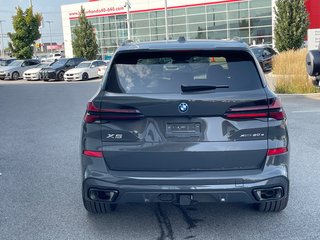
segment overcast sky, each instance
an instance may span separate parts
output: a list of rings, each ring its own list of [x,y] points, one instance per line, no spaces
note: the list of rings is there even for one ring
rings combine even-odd
[[[43,16],[45,21],[53,21],[52,26],[52,34],[53,42],[57,42],[61,44],[63,41],[63,36],[60,5],[69,4],[82,2],[86,2],[88,0],[32,0],[35,12],[40,12]],[[8,39],[6,33],[13,31],[12,22],[12,17],[15,13],[15,6],[21,6],[25,10],[29,5],[29,0],[0,0],[0,20],[6,21],[2,23],[3,29],[5,46],[6,48]],[[43,31],[43,42],[50,42],[49,32],[49,28],[46,22]],[[0,40],[1,43],[1,37]]]

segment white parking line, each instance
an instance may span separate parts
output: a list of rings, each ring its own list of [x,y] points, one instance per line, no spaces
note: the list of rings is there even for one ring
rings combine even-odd
[[[292,111],[292,113],[320,113],[320,110],[316,109],[318,110],[306,110],[296,111]]]

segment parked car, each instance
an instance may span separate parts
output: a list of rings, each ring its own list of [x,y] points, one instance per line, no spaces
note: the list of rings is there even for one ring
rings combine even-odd
[[[260,65],[264,72],[271,71],[272,69],[272,60],[275,55],[277,55],[277,52],[270,47],[268,46],[250,46],[251,49],[258,60],[260,64]]]
[[[64,74],[66,71],[75,67],[82,62],[86,60],[83,58],[63,58],[53,63],[50,67],[44,68],[39,72],[40,76],[40,79],[43,79],[44,81],[55,80],[63,81],[64,79]]]
[[[54,63],[52,62],[42,62],[34,68],[28,70],[24,72],[23,76],[23,80],[24,79],[28,81],[33,81],[40,80],[40,74],[39,74],[42,69],[50,66]]]
[[[51,61],[58,60],[64,57],[61,53],[52,53],[44,60],[47,61]]]
[[[99,77],[103,77],[107,69],[108,65],[110,61],[105,61],[106,64],[102,66],[101,65],[98,69],[98,75]]]
[[[28,59],[26,60],[16,60],[10,63],[8,66],[0,68],[0,78],[1,80],[8,79],[18,80],[21,76],[22,77],[24,72],[29,69],[32,68],[40,63],[38,60],[32,59]]]
[[[58,61],[58,59],[53,59],[41,58],[41,63],[47,63],[51,62],[52,63]]]
[[[67,71],[64,75],[64,79],[68,81],[72,81],[73,80],[77,81],[82,80],[87,80],[93,78],[97,78],[98,76],[98,68],[99,68],[106,65],[107,64],[103,61],[97,60],[93,61],[85,61],[80,63],[79,65],[74,68]]]
[[[5,59],[0,59],[0,68],[4,66],[7,66],[12,62],[16,60],[15,58],[6,59],[4,58]]]
[[[179,41],[141,43],[125,44],[117,49],[108,70],[98,91],[89,101],[83,122],[81,142],[82,192],[84,207],[91,213],[106,213],[115,209],[118,204],[130,202],[150,203],[155,202],[169,202],[182,205],[188,205],[200,202],[221,202],[225,203],[240,202],[255,205],[260,212],[277,212],[286,208],[289,196],[288,164],[289,160],[289,143],[285,112],[278,97],[267,85],[262,72],[252,52],[246,44],[234,41],[185,40],[180,38]],[[177,65],[174,71],[166,70],[166,64]]]

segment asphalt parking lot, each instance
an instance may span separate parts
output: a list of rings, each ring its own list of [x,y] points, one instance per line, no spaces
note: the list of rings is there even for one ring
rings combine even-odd
[[[22,80],[15,83],[0,83],[0,235],[0,239],[33,239],[139,239],[143,240],[204,239],[320,239],[320,192],[319,187],[320,157],[320,128],[319,124],[320,114],[320,95],[296,96],[281,96],[285,108],[288,116],[291,146],[291,188],[289,205],[282,213],[258,213],[248,206],[239,204],[203,204],[183,208],[168,204],[129,204],[120,206],[112,215],[90,215],[83,208],[81,198],[79,148],[80,126],[87,102],[99,86],[99,80],[85,82],[69,83],[41,83],[23,84]]]

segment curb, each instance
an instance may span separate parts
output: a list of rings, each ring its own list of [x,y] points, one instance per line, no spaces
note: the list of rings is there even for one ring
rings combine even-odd
[[[302,94],[298,93],[288,94],[284,94],[276,93],[276,95],[281,96],[320,96],[320,93],[306,93]]]
[[[27,85],[44,84],[74,84],[96,82],[101,82],[101,79],[90,79],[92,80],[84,81],[70,81],[72,82],[64,81],[58,81],[46,82],[39,80],[41,81],[34,81],[18,80],[14,81],[6,80],[0,80],[0,86],[13,85]]]

